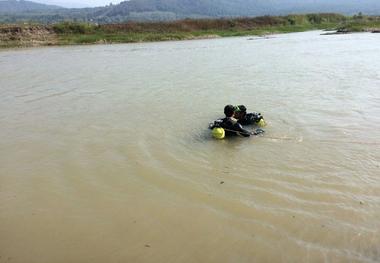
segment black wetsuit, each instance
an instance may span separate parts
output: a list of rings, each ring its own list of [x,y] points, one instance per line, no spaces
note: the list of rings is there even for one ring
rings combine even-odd
[[[256,124],[263,118],[260,113],[246,113],[244,117],[238,120],[238,123],[242,125],[252,125]]]
[[[247,130],[244,129],[241,124],[239,124],[237,120],[235,118],[229,117],[225,117],[227,118],[222,119],[220,124],[220,128],[221,127],[225,129],[225,133],[227,136],[234,135],[241,135],[245,137],[249,137],[251,134],[251,132]]]

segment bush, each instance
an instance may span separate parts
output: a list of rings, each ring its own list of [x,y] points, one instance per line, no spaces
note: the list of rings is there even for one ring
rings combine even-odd
[[[65,22],[61,22],[63,23],[60,23],[53,25],[53,29],[55,33],[60,34],[81,34],[92,33],[95,31],[96,27],[96,26],[91,24],[85,23]]]

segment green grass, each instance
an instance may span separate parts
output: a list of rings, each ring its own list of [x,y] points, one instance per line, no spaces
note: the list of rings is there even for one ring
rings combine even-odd
[[[213,36],[226,37],[238,36],[259,35],[278,33],[303,32],[308,30],[323,29],[337,25],[348,18],[338,14],[308,14],[306,15],[270,16],[247,18],[221,19],[203,19],[193,20],[189,19],[177,21],[165,22],[132,22],[121,24],[99,25],[84,23],[65,22],[53,25],[52,29],[59,37],[59,44],[80,44],[103,43],[117,43],[140,42],[155,41],[178,40],[200,38]]]
[[[380,16],[364,16],[361,14],[350,17],[344,21],[344,22],[337,26],[337,29],[340,30],[350,32],[366,32],[370,31],[374,29],[380,29]]]
[[[161,41],[190,39],[192,37],[188,34],[182,33],[129,33],[116,33],[112,34],[104,33],[96,33],[92,34],[75,34],[59,35],[59,42],[61,45],[80,44],[105,43],[123,43],[146,42]]]
[[[80,44],[107,43],[122,43],[145,42],[179,40],[193,39],[198,38],[204,38],[216,36],[221,37],[235,37],[240,36],[263,35],[279,33],[283,33],[302,32],[312,30],[328,28],[332,24],[325,24],[317,26],[313,25],[277,26],[272,26],[262,27],[245,30],[234,29],[226,30],[202,30],[190,32],[145,32],[141,33],[129,32],[119,32],[115,33],[99,32],[94,32],[92,33],[88,32],[84,34],[59,34],[59,42],[61,45]]]
[[[338,29],[341,30],[345,30],[349,32],[364,32],[368,31],[372,29],[380,29],[380,21],[353,21],[339,27]]]

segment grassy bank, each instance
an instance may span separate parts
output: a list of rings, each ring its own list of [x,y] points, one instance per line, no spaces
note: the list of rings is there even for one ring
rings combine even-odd
[[[59,36],[59,42],[65,44],[92,43],[105,43],[143,42],[152,41],[179,40],[203,38],[254,35],[260,35],[278,33],[297,32],[330,27],[345,20],[344,16],[333,14],[310,14],[308,15],[297,15],[278,17],[269,17],[269,16],[250,18],[186,20],[167,22],[134,23],[97,25],[65,23],[59,24],[53,26],[54,30]]]
[[[337,30],[343,32],[370,32],[379,31],[380,29],[380,17],[378,16],[364,16],[360,14],[352,17],[343,24],[339,26],[338,26]]]
[[[119,24],[105,24],[101,25],[82,23],[67,22],[51,25],[37,25],[33,24],[21,25],[0,25],[0,47],[25,46],[58,45],[85,44],[104,43],[125,43],[193,39],[237,36],[260,35],[279,33],[299,32],[318,29],[330,29],[359,31],[368,30],[368,28],[380,28],[380,21],[379,17],[360,16],[348,17],[337,14],[309,14],[305,15],[269,16],[250,18],[222,19],[207,19],[193,20],[189,19],[185,20],[166,22],[131,22]]]

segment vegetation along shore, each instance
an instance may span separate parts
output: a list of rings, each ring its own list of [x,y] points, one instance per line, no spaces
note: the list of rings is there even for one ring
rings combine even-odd
[[[380,33],[380,16],[368,16],[362,15],[348,16],[327,13],[323,14],[289,15],[285,16],[265,16],[250,18],[216,19],[189,19],[165,22],[130,22],[114,24],[99,24],[68,22],[47,25],[31,23],[15,24],[0,24],[0,48],[57,45],[91,44],[102,43],[123,43],[156,41],[179,40],[236,36],[264,35],[268,34],[298,32],[313,30],[334,30],[338,33],[365,32]]]

